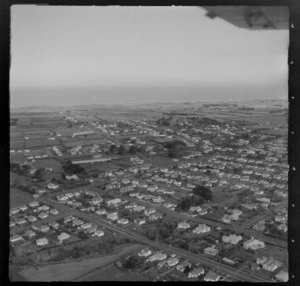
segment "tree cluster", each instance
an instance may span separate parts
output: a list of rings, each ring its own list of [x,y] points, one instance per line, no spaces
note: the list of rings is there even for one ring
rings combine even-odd
[[[204,199],[202,197],[198,196],[190,196],[192,197],[188,197],[184,198],[178,203],[177,208],[181,210],[185,211],[189,210],[190,207],[195,206],[199,206],[203,204],[204,203]]]
[[[196,186],[193,190],[194,195],[200,197],[205,200],[207,201],[211,201],[212,199],[212,192],[210,188],[204,186],[198,185],[200,186]]]
[[[82,166],[78,164],[74,164],[70,161],[68,161],[62,166],[65,173],[68,174],[82,174],[85,170]]]

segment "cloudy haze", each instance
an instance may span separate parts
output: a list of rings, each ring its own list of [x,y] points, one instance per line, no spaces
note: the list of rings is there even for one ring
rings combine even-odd
[[[287,98],[287,82],[288,68],[287,64],[288,30],[261,30],[255,31],[237,28],[221,19],[211,19],[205,16],[205,10],[198,7],[80,7],[18,6],[11,7],[11,106],[101,103],[116,101],[189,100],[239,98],[251,97],[256,98]]]

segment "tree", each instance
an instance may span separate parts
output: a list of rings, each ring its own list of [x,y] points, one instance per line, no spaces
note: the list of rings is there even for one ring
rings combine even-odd
[[[118,152],[119,155],[122,155],[124,153],[125,149],[124,145],[122,143],[119,147]]]
[[[115,151],[116,147],[116,145],[115,144],[111,144],[110,147],[109,152],[113,153]]]
[[[129,148],[129,153],[132,154],[136,154],[137,152],[137,147],[133,145],[132,144]]]
[[[85,170],[82,166],[78,164],[74,164],[70,161],[68,161],[62,166],[64,170],[67,174],[80,174],[84,172]]]
[[[198,185],[200,186],[196,186],[193,190],[193,193],[197,196],[201,197],[205,200],[209,200],[209,202],[212,198],[212,192],[210,188],[204,186]]]
[[[139,261],[138,261],[137,257],[133,256],[130,256],[125,262],[123,265],[123,268],[128,269],[132,269],[136,268],[136,265],[137,267]]]

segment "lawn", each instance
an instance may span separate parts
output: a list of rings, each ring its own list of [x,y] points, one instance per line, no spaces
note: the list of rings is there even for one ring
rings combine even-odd
[[[26,204],[32,201],[33,201],[33,199],[31,195],[27,193],[22,191],[15,188],[10,188],[10,208],[11,208],[22,205]]]

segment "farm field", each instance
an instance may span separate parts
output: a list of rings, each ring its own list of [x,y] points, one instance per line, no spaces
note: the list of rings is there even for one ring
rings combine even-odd
[[[10,140],[10,149],[14,149],[12,150],[19,149],[23,149],[24,147],[24,141],[23,139],[21,140]]]

